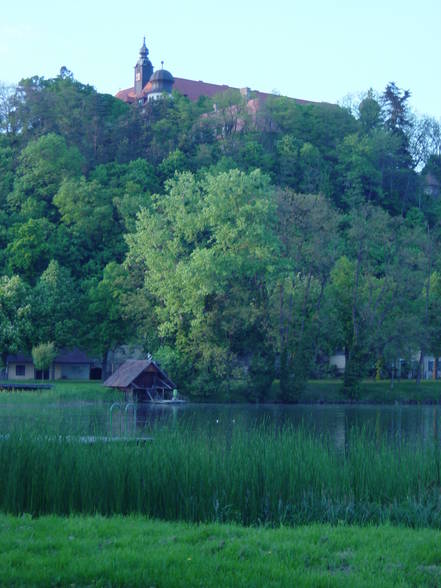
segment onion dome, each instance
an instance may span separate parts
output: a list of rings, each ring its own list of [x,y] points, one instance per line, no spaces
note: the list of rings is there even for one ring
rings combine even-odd
[[[174,83],[174,79],[172,75],[169,71],[162,69],[160,69],[153,73],[153,74],[150,79],[150,82],[154,83],[155,82],[161,82],[165,81],[169,82]]]
[[[149,93],[150,94],[160,95],[164,93],[171,94],[172,88],[174,83],[174,79],[171,73],[164,69],[159,69],[153,73],[149,81],[151,85],[151,89]]]
[[[149,53],[147,47],[146,48],[145,36],[143,40],[143,44],[141,47],[139,51],[139,55],[144,58],[147,57],[148,53]]]

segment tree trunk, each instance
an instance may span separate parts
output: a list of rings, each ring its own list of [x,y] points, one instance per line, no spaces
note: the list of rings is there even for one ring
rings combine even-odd
[[[103,356],[102,361],[102,379],[103,381],[107,379],[108,375],[108,364],[109,350],[106,350]]]
[[[302,340],[303,336],[305,327],[307,305],[309,300],[309,296],[312,277],[312,273],[310,272],[308,276],[306,289],[305,289],[302,308],[302,315],[300,333],[300,337]]]
[[[352,307],[353,336],[352,347],[356,346],[358,342],[358,335],[359,335],[357,311],[358,297],[358,291],[360,276],[362,256],[362,252],[361,247],[358,252],[355,279],[353,296]]]
[[[394,359],[392,363],[391,378],[390,389],[393,389],[394,387],[395,374],[396,366],[396,362]]]
[[[419,384],[420,384],[422,375],[422,370],[424,358],[423,351],[420,351],[420,356],[418,364],[416,379],[416,383]]]
[[[5,368],[6,372],[6,379],[8,379],[9,378],[8,371],[7,361],[8,353],[7,351],[2,351],[1,353],[1,357],[2,363]]]
[[[427,242],[428,246],[426,250],[427,258],[428,258],[427,269],[426,283],[425,290],[425,300],[424,328],[425,335],[428,331],[429,315],[430,285],[430,279],[432,271],[432,244],[431,240],[430,229],[427,225]],[[417,377],[417,384],[421,383],[421,374],[424,354],[425,352],[424,346],[425,340],[420,352],[420,358],[418,366]]]
[[[286,343],[285,339],[286,333],[287,328],[285,324],[284,311],[284,287],[282,282],[279,289],[279,327],[280,349],[280,358],[284,351]]]

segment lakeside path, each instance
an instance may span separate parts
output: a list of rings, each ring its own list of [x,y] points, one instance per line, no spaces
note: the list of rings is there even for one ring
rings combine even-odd
[[[29,515],[18,517],[0,515],[0,586],[42,586],[69,586],[187,588],[195,586],[208,588],[229,587],[374,587],[441,586],[441,531],[425,529],[410,529],[390,526],[366,527],[312,525],[298,528],[247,528],[231,525],[198,525],[152,521],[137,517],[43,517],[34,519]]]

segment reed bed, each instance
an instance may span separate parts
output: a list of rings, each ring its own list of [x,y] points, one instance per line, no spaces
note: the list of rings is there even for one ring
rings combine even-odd
[[[292,525],[318,522],[336,524],[341,522],[362,524],[387,522],[411,526],[441,527],[440,447],[436,444],[395,444],[378,438],[366,431],[352,430],[344,450],[339,449],[326,437],[318,437],[304,430],[289,427],[275,428],[260,426],[247,431],[239,428],[228,432],[188,427],[162,428],[153,431],[153,441],[141,444],[131,441],[85,444],[68,437],[47,437],[27,431],[16,432],[0,441],[0,510],[12,514],[136,514],[173,521],[210,522],[235,522],[246,525]]]

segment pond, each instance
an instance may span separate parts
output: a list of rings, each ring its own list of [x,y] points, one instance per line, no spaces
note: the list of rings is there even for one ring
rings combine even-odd
[[[369,405],[249,405],[193,404],[167,406],[138,404],[134,415],[133,405],[124,410],[126,405],[122,403],[122,411],[116,406],[111,417],[110,412],[111,403],[102,400],[94,402],[73,400],[39,403],[31,402],[0,402],[0,435],[24,426],[31,427],[37,431],[50,434],[149,437],[154,426],[183,424],[196,430],[200,427],[219,428],[229,431],[236,427],[247,429],[257,424],[262,424],[279,426],[289,424],[296,427],[302,427],[316,434],[328,434],[337,447],[345,447],[351,428],[365,428],[374,432],[377,436],[395,440],[422,441],[430,442],[441,437],[441,407],[433,406]]]

